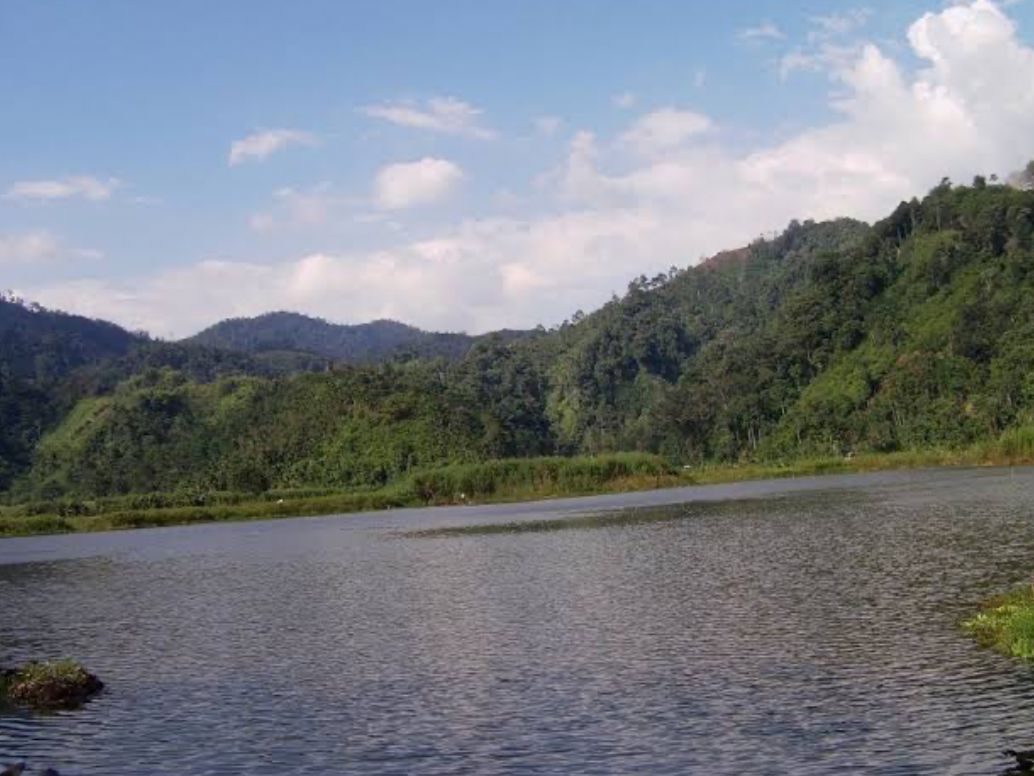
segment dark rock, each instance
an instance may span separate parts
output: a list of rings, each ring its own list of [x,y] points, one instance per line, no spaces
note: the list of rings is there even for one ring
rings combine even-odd
[[[1034,776],[1034,750],[1022,750],[1020,751],[1009,749],[1003,752],[1004,755],[1014,758],[1017,764],[1004,772],[1003,776],[1021,776],[1026,773]]]
[[[0,776],[21,776],[26,773],[26,765],[24,761],[16,764],[8,765],[0,772]],[[38,774],[38,776],[60,776],[60,773],[55,769],[46,766],[46,768],[38,769],[31,772],[33,774]]]

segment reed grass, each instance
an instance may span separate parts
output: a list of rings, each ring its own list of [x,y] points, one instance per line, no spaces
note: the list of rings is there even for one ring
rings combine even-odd
[[[259,495],[229,492],[187,492],[136,494],[90,499],[64,499],[0,506],[0,537],[96,531],[331,514],[434,505],[509,502],[762,479],[885,470],[959,466],[1018,465],[1034,463],[1034,428],[1026,427],[1007,431],[997,439],[961,450],[926,450],[863,454],[850,457],[825,457],[684,467],[647,453],[616,453],[592,456],[510,459],[450,465],[415,471],[379,490],[339,491],[318,488],[274,490]]]

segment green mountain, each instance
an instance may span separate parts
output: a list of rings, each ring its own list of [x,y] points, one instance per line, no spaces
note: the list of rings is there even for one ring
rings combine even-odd
[[[391,482],[412,469],[450,462],[533,455],[635,450],[656,451],[675,461],[783,460],[805,455],[963,447],[1034,426],[1034,193],[1014,186],[990,185],[978,177],[971,186],[953,187],[946,181],[923,198],[901,203],[887,218],[871,226],[853,220],[793,223],[778,237],[722,254],[696,267],[634,280],[623,296],[562,326],[523,338],[481,337],[457,358],[419,357],[300,373],[261,371],[247,354],[205,350],[219,364],[206,370],[162,356],[146,367],[122,363],[50,421],[27,457],[6,462],[13,497],[81,496],[180,489],[259,490],[273,487],[364,488]],[[260,353],[302,349],[303,337],[265,339],[254,330],[219,343]],[[84,378],[89,366],[73,371],[41,398]],[[7,396],[17,408],[41,399],[31,392]],[[218,361],[217,353],[246,360],[238,364]],[[334,341],[328,324],[312,328]]]
[[[83,398],[111,393],[124,380],[170,370],[189,380],[209,382],[225,375],[250,375],[270,377],[280,374],[327,370],[330,360],[312,354],[267,352],[252,356],[193,344],[169,343],[151,340],[147,335],[131,333],[114,324],[46,309],[8,294],[0,294],[0,491],[29,466],[37,444],[45,430],[57,423]]]
[[[34,448],[45,429],[60,418],[57,398],[63,380],[78,368],[126,353],[142,339],[113,324],[77,316],[49,311],[8,294],[0,294],[0,490],[15,476],[29,466]]]
[[[460,333],[442,333],[426,332],[411,326],[391,320],[380,320],[358,325],[333,324],[321,319],[290,312],[274,312],[255,317],[229,319],[218,323],[189,338],[186,342],[248,353],[283,352],[304,352],[319,355],[335,361],[354,364],[373,363],[400,358],[462,357],[478,338]],[[525,332],[500,333],[510,339],[525,336]]]

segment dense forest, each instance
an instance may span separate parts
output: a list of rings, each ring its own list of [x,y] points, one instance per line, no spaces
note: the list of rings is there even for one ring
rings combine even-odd
[[[1034,425],[1034,174],[1034,167],[1004,185],[977,177],[969,187],[943,182],[922,199],[903,203],[874,226],[851,220],[791,223],[782,234],[715,257],[697,266],[633,280],[624,296],[552,329],[481,336],[427,334],[389,321],[349,328],[286,313],[221,323],[186,342],[166,344],[99,322],[48,311],[11,298],[0,301],[0,485],[14,499],[192,490],[260,491],[272,488],[369,488],[384,485],[413,470],[445,463],[550,454],[567,455],[627,450],[655,451],[676,463],[786,460],[802,456],[960,447]]]
[[[269,352],[302,351],[340,362],[352,364],[373,363],[400,358],[462,357],[479,338],[460,333],[427,332],[392,320],[380,320],[358,325],[342,325],[295,313],[281,311],[250,318],[229,319],[218,323],[190,338],[187,342],[255,354]],[[498,338],[515,339],[529,335],[519,331],[503,331],[494,333]]]

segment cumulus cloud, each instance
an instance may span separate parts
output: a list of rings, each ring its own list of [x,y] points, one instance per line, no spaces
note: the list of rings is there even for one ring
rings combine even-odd
[[[713,128],[713,122],[706,116],[696,112],[668,107],[644,115],[619,137],[619,142],[638,154],[645,156],[668,152],[682,145],[688,140],[707,132]]]
[[[242,261],[208,260],[138,281],[81,280],[28,291],[29,297],[50,306],[116,320],[126,326],[169,337],[186,336],[223,317],[254,315],[273,309],[301,310],[333,320],[364,321],[387,316],[438,329],[479,331],[513,324],[535,326],[540,311],[526,308],[531,294],[547,309],[567,311],[597,303],[600,284],[629,271],[626,262],[648,250],[643,240],[656,230],[650,214],[580,212],[569,213],[532,223],[516,219],[489,219],[465,222],[436,237],[402,243],[389,249],[352,253],[313,253],[274,265]]]
[[[1034,135],[1034,50],[1019,41],[1012,21],[989,0],[976,0],[923,15],[907,29],[907,42],[920,67],[906,68],[873,43],[856,46],[848,57],[821,65],[834,83],[830,100],[833,118],[783,139],[745,146],[741,138],[725,140],[722,129],[687,120],[679,132],[661,131],[653,113],[638,117],[614,137],[588,131],[573,132],[564,160],[540,180],[535,216],[472,219],[433,231],[419,239],[398,238],[375,251],[311,253],[268,265],[237,261],[204,262],[136,282],[78,284],[24,290],[45,304],[106,316],[159,333],[188,334],[219,318],[281,308],[295,309],[351,321],[391,315],[430,328],[480,330],[558,322],[579,308],[592,309],[636,276],[696,262],[702,257],[781,228],[792,218],[882,217],[901,200],[926,191],[946,175],[962,181],[977,173],[1003,175],[1027,164]],[[646,156],[626,137],[650,139]]]
[[[443,159],[426,157],[417,161],[387,165],[379,170],[374,180],[374,198],[379,207],[389,210],[395,210],[436,203],[450,195],[464,178],[460,167],[453,162]]]
[[[261,161],[278,151],[293,145],[313,146],[316,142],[316,137],[312,133],[295,129],[275,129],[258,131],[243,138],[232,142],[228,156],[228,166],[235,166],[248,161]]]
[[[73,176],[60,179],[27,180],[15,182],[5,192],[4,199],[24,201],[51,201],[74,198],[81,198],[93,201],[108,200],[116,188],[121,185],[119,179],[111,178],[104,180],[89,176]]]
[[[384,120],[397,125],[448,134],[460,135],[485,140],[495,137],[495,132],[481,124],[482,110],[462,100],[452,97],[433,97],[421,103],[412,101],[391,102],[363,107],[360,111],[370,117]]]

